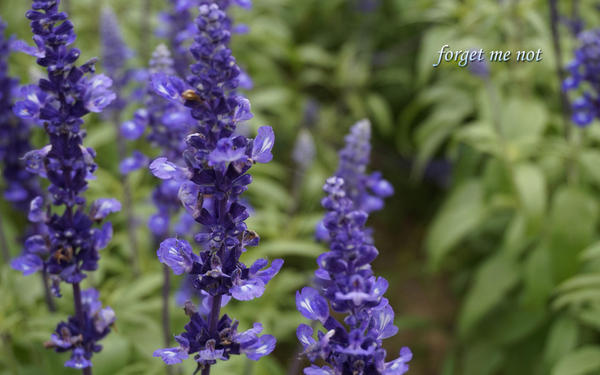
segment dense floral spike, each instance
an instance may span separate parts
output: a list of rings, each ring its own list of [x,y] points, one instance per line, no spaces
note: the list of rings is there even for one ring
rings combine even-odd
[[[188,303],[185,310],[192,320],[186,327],[186,332],[176,337],[179,347],[157,350],[153,355],[161,357],[168,364],[177,363],[193,354],[203,375],[209,374],[211,366],[218,360],[227,360],[230,355],[242,353],[254,360],[270,353],[275,346],[275,338],[269,335],[258,336],[262,328],[259,323],[246,332],[238,333],[237,324],[226,315],[220,315],[220,310],[230,297],[244,301],[262,296],[266,285],[278,272],[283,264],[283,260],[275,260],[269,267],[267,260],[259,259],[249,267],[240,262],[239,257],[250,246],[256,246],[259,241],[258,235],[247,228],[245,221],[249,215],[247,208],[239,198],[253,178],[247,173],[255,162],[265,163],[271,160],[274,135],[271,127],[261,127],[255,140],[235,134],[236,124],[252,117],[248,100],[234,92],[239,84],[240,70],[228,47],[230,38],[229,21],[224,11],[214,2],[202,1],[196,21],[197,33],[190,51],[197,62],[191,65],[191,73],[185,81],[159,72],[152,76],[153,86],[158,94],[171,101],[184,104],[191,109],[191,115],[196,121],[194,132],[185,138],[187,147],[183,154],[184,166],[164,158],[158,158],[149,165],[153,174],[161,179],[183,181],[179,190],[179,200],[196,222],[202,224],[202,230],[193,237],[203,250],[198,254],[194,253],[190,244],[181,239],[171,238],[164,241],[157,252],[160,261],[168,266],[177,274],[189,274],[195,291],[205,296],[202,306],[208,307],[196,310]]]
[[[365,119],[358,122],[351,128],[350,133],[345,136],[345,146],[339,153],[339,164],[335,176],[342,178],[344,181],[344,188],[348,196],[353,203],[355,209],[369,213],[383,208],[384,203],[383,199],[392,195],[394,191],[392,186],[387,180],[383,179],[380,172],[373,172],[367,175],[367,168],[369,164],[371,147],[370,143],[371,131],[371,125],[369,121]],[[328,233],[322,221],[316,226],[316,239],[323,241],[328,241]]]
[[[85,271],[96,270],[100,250],[106,246],[112,235],[112,226],[107,222],[100,229],[93,226],[102,222],[107,215],[120,209],[120,203],[113,199],[99,199],[86,208],[86,201],[82,194],[87,189],[87,181],[96,169],[94,149],[84,147],[82,143],[85,134],[80,128],[83,123],[82,117],[91,112],[99,112],[115,99],[115,95],[110,89],[112,80],[104,75],[93,75],[95,59],[80,66],[75,65],[81,51],[70,46],[76,39],[72,24],[67,18],[67,14],[58,10],[59,0],[35,0],[26,15],[30,19],[36,47],[31,47],[23,42],[14,43],[19,49],[36,57],[38,64],[47,69],[47,78],[40,79],[39,86],[27,86],[21,91],[25,99],[15,104],[14,112],[22,118],[36,121],[45,128],[50,140],[50,145],[27,153],[24,158],[29,170],[49,180],[49,200],[38,196],[30,202],[29,220],[46,226],[46,235],[36,234],[27,239],[23,255],[12,262],[13,267],[27,274],[44,268],[52,277],[54,291],[58,296],[60,280],[74,285],[75,317],[69,320],[69,332],[83,334],[83,339],[77,334],[69,345],[59,339],[56,344],[64,350],[72,350],[72,357],[67,366],[87,369],[83,372],[89,374],[90,359],[93,352],[101,350],[95,341],[103,337],[114,318],[106,318],[107,312],[89,306],[87,315],[94,316],[101,313],[102,318],[93,318],[97,333],[89,333],[90,318],[86,316],[85,306],[87,295],[81,295],[79,284],[86,276]],[[66,339],[64,326],[59,325],[58,336]],[[89,304],[95,306],[95,299]],[[80,346],[78,340],[84,340]]]
[[[110,332],[110,328],[115,321],[115,312],[109,307],[103,308],[99,298],[99,293],[94,289],[88,289],[81,293],[84,322],[82,325],[75,317],[70,317],[67,322],[60,322],[57,326],[54,334],[51,335],[51,339],[44,345],[48,348],[53,348],[58,352],[62,352],[71,351],[71,357],[64,366],[79,369],[90,367],[92,354],[100,351],[103,347],[97,343]]]
[[[4,198],[20,211],[27,212],[31,201],[37,196],[41,195],[41,190],[36,176],[26,170],[24,161],[20,158],[32,149],[30,144],[31,132],[31,123],[22,120],[14,114],[12,100],[18,93],[18,81],[8,75],[8,67],[7,60],[10,53],[10,44],[13,39],[5,39],[4,34],[6,25],[0,18],[0,159],[2,163],[2,173],[6,186],[4,193]]]
[[[382,340],[395,335],[398,329],[393,323],[395,314],[383,296],[389,285],[385,279],[373,275],[370,264],[376,257],[378,253],[364,227],[367,217],[367,212],[357,209],[347,193],[348,189],[344,185],[344,180],[338,177],[330,177],[323,188],[328,195],[321,203],[328,211],[323,222],[330,239],[330,251],[323,254],[317,260],[319,268],[315,273],[315,280],[318,290],[310,287],[304,288],[296,294],[297,309],[308,319],[318,321],[324,326],[325,332],[318,331],[316,340],[310,326],[302,324],[298,327],[297,336],[304,348],[303,354],[313,363],[320,358],[326,362],[328,366],[320,367],[313,365],[304,370],[305,375],[344,375],[348,374],[391,375],[401,375],[409,369],[407,363],[413,356],[408,348],[402,348],[398,358],[390,362],[385,362],[386,352],[382,347]],[[343,324],[330,314],[330,308],[337,313],[346,314]]]
[[[354,203],[356,208],[369,213],[383,208],[383,198],[387,197],[393,194],[393,188],[389,182],[382,178],[380,172],[374,172],[370,174],[366,174],[366,170],[370,160],[370,155],[371,147],[370,143],[371,131],[371,125],[369,121],[365,119],[357,123],[351,128],[350,132],[345,138],[346,145],[339,153],[340,160],[338,169],[335,175],[341,178],[345,181],[345,188],[349,197]]]
[[[124,41],[117,18],[112,9],[107,6],[102,9],[100,24],[100,31],[102,47],[102,64],[105,72],[113,80],[113,90],[117,93],[117,97],[110,105],[108,109],[112,111],[122,111],[127,105],[127,101],[124,95],[123,90],[133,77],[135,72],[133,70],[126,67],[128,60],[132,58],[134,54],[128,47]]]
[[[584,92],[581,96],[572,102],[572,121],[577,125],[583,127],[587,126],[595,119],[600,117],[600,61],[598,58],[598,50],[600,47],[600,29],[594,29],[579,33],[578,38],[580,45],[576,51],[574,60],[568,65],[567,69],[570,75],[563,83],[562,87],[564,91],[568,91],[583,88]]]

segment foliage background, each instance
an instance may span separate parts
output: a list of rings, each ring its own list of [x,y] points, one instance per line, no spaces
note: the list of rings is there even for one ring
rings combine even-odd
[[[390,281],[388,296],[396,312],[401,333],[386,343],[390,356],[406,344],[414,351],[411,375],[590,374],[600,373],[600,251],[598,219],[600,176],[600,129],[596,123],[583,131],[564,121],[559,100],[559,80],[555,71],[547,0],[255,0],[253,10],[234,12],[235,21],[249,24],[250,34],[234,36],[234,54],[256,84],[248,93],[255,115],[250,126],[273,125],[277,137],[272,164],[258,166],[248,197],[255,210],[249,226],[261,235],[261,245],[244,255],[247,262],[261,256],[286,258],[284,269],[258,301],[229,305],[226,310],[246,327],[257,318],[279,339],[275,353],[255,364],[238,359],[216,367],[216,374],[285,374],[297,348],[294,329],[303,319],[294,307],[294,292],[309,281],[322,246],[312,240],[314,226],[322,214],[319,203],[323,180],[335,170],[338,150],[351,123],[368,116],[374,124],[372,168],[381,170],[397,190],[384,209],[370,217],[380,255],[373,267]],[[165,368],[150,353],[162,346],[160,318],[161,269],[145,221],[152,210],[148,195],[157,181],[144,170],[131,175],[138,226],[127,229],[124,213],[112,216],[116,236],[102,255],[100,269],[86,282],[100,289],[103,301],[117,311],[117,330],[104,341],[104,351],[94,358],[94,374],[165,374]],[[40,278],[23,276],[4,265],[0,266],[0,374],[77,374],[61,366],[65,358],[43,348],[51,329],[73,311],[67,287],[56,314],[46,312]],[[128,44],[138,52],[133,66],[144,66],[144,56],[160,42],[152,34],[144,33],[145,18],[153,30],[158,26],[157,12],[166,6],[165,0],[152,0],[151,12],[146,12],[141,0],[71,0],[70,5],[83,60],[99,55],[98,15],[106,3],[115,8]],[[443,43],[456,49],[475,48],[502,50],[543,49],[543,60],[538,63],[494,63],[488,80],[450,64],[431,68]],[[95,116],[88,120],[86,144],[98,150],[98,179],[90,184],[87,198],[122,196],[113,125]],[[307,128],[316,140],[317,157],[299,182],[291,153],[300,128]],[[1,0],[0,15],[19,38],[30,40],[29,24],[23,16],[29,1]],[[14,256],[20,251],[19,236],[26,220],[0,201],[0,216]],[[588,28],[598,25],[598,14],[593,1],[560,1],[560,13],[569,17],[576,4]],[[126,230],[134,230],[140,244],[141,276],[132,273]],[[13,54],[10,69],[27,83],[33,73],[33,58]],[[565,62],[570,59],[577,42],[566,27],[559,26]],[[183,313],[172,303],[173,331],[178,333],[185,323]],[[45,144],[44,134],[35,134],[35,145]],[[368,12],[360,7],[371,2],[377,6]]]

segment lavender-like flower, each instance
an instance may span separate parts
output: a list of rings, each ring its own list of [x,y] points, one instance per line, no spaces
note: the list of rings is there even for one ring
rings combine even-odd
[[[326,366],[320,367],[314,364],[303,370],[305,375],[344,375],[349,374],[400,375],[408,371],[407,363],[413,357],[409,348],[403,347],[398,358],[385,363],[386,353],[382,346],[382,340],[396,334],[398,329],[394,324],[394,311],[383,296],[389,284],[383,277],[374,277],[370,264],[378,254],[377,249],[372,245],[369,233],[365,230],[364,226],[368,216],[366,212],[357,208],[349,195],[343,179],[338,177],[330,177],[323,188],[328,195],[322,201],[322,206],[328,210],[323,223],[330,239],[330,250],[320,256],[317,261],[319,268],[315,273],[315,279],[318,289],[307,287],[296,293],[296,306],[306,319],[321,322],[326,332],[318,331],[316,340],[311,326],[302,323],[298,328],[297,335],[304,349],[303,353],[313,364],[320,358],[326,362]],[[337,313],[346,314],[343,324],[330,314],[330,308]]]
[[[106,108],[105,117],[111,121],[117,132],[119,131],[122,111],[127,107],[128,99],[125,94],[124,89],[137,72],[127,67],[128,60],[133,57],[133,53],[124,42],[117,18],[110,7],[105,7],[102,11],[100,23],[103,60],[103,64],[106,72],[113,82],[113,86],[116,96],[115,100]],[[123,181],[123,200],[128,230],[127,232],[134,273],[139,273],[138,249],[138,243],[135,230],[136,226],[133,204],[133,198],[129,181],[125,175]],[[133,157],[127,158],[127,145],[124,137],[117,137],[116,143],[121,172],[133,169],[132,162],[140,162],[135,158],[142,155],[138,152],[134,152]]]
[[[383,179],[380,172],[373,172],[368,175],[366,171],[370,160],[370,155],[371,147],[370,143],[371,131],[371,125],[369,121],[365,119],[360,121],[353,125],[349,133],[345,138],[345,146],[339,153],[339,164],[335,176],[342,178],[344,181],[344,188],[347,195],[353,203],[355,209],[364,211],[368,214],[374,211],[381,210],[384,204],[383,199],[392,195],[394,190],[392,186],[387,180]],[[328,239],[328,232],[324,226],[323,221],[317,225],[316,232],[317,239],[324,241]]]
[[[595,119],[600,117],[600,55],[598,51],[600,47],[600,29],[594,29],[582,32],[577,36],[580,44],[576,51],[574,60],[568,65],[567,69],[570,75],[563,82],[562,88],[565,92],[581,88],[583,88],[583,94],[572,102],[572,121],[577,125],[581,127],[587,126]]]
[[[179,190],[179,199],[190,215],[203,226],[193,239],[203,247],[197,255],[188,242],[177,238],[169,238],[162,242],[157,253],[160,261],[170,267],[175,274],[189,274],[195,289],[206,298],[197,310],[189,302],[185,310],[191,321],[185,327],[185,332],[175,337],[179,347],[158,350],[153,354],[160,357],[168,364],[177,363],[193,355],[203,375],[209,374],[211,366],[219,360],[227,360],[230,356],[243,353],[253,361],[273,351],[276,339],[270,335],[258,336],[263,327],[257,323],[246,332],[238,332],[237,322],[219,312],[230,297],[244,301],[262,296],[266,285],[280,270],[283,260],[274,260],[269,268],[267,260],[259,259],[249,268],[238,260],[247,247],[259,245],[258,235],[247,228],[245,221],[249,215],[247,208],[239,198],[253,178],[247,173],[255,162],[266,163],[272,159],[271,149],[275,140],[271,127],[260,127],[256,140],[235,134],[236,124],[252,117],[248,100],[234,92],[239,84],[240,71],[229,48],[230,34],[230,22],[225,12],[214,1],[201,1],[196,21],[197,33],[190,51],[197,62],[191,65],[191,73],[185,81],[162,73],[152,75],[153,86],[158,94],[171,101],[184,104],[191,109],[191,115],[197,122],[193,133],[185,138],[187,147],[183,154],[184,167],[163,157],[154,160],[149,167],[155,176],[162,179],[183,181]]]
[[[101,350],[102,346],[96,343],[108,334],[115,320],[115,313],[110,307],[102,308],[102,304],[99,300],[99,293],[94,289],[88,289],[81,292],[82,307],[84,322],[82,325],[76,317],[70,317],[67,322],[60,322],[51,337],[49,341],[44,344],[48,348],[53,348],[58,352],[72,351],[72,356],[65,364],[66,367],[71,367],[77,369],[88,368],[92,366],[91,360],[92,354]]]
[[[100,21],[100,27],[102,59],[102,64],[105,72],[113,80],[113,89],[118,96],[108,107],[106,112],[121,112],[127,105],[127,101],[123,91],[134,75],[134,71],[126,67],[127,63],[134,55],[132,50],[128,47],[123,39],[118,20],[111,7],[106,6],[102,10]]]
[[[18,80],[9,76],[7,60],[10,53],[10,45],[12,38],[7,40],[4,36],[6,25],[0,18],[0,159],[3,165],[2,173],[6,186],[3,197],[19,211],[28,212],[29,204],[34,197],[41,195],[41,191],[36,176],[25,169],[25,165],[21,157],[32,149],[30,142],[31,132],[31,123],[22,120],[13,113],[12,99],[18,95]]]
[[[14,43],[20,50],[36,57],[38,64],[47,69],[47,78],[40,79],[39,86],[31,85],[21,90],[25,100],[15,103],[14,112],[23,119],[36,121],[45,128],[51,143],[39,150],[31,151],[24,156],[28,170],[48,179],[50,183],[48,202],[39,195],[30,202],[29,220],[45,227],[45,234],[36,234],[27,238],[23,255],[12,261],[12,266],[26,274],[44,269],[52,276],[54,293],[59,296],[59,282],[63,281],[73,285],[75,316],[66,323],[60,323],[57,329],[57,339],[52,346],[58,351],[71,350],[71,359],[64,365],[84,370],[84,374],[91,374],[91,355],[102,348],[95,342],[106,334],[114,319],[106,310],[86,306],[87,294],[82,295],[79,284],[86,276],[85,272],[97,269],[99,251],[107,245],[112,235],[112,225],[107,221],[100,229],[93,226],[102,222],[107,215],[120,209],[120,203],[113,199],[99,199],[86,208],[86,201],[82,194],[87,189],[87,180],[96,169],[94,149],[84,147],[82,143],[85,133],[80,129],[84,122],[82,117],[91,112],[100,112],[115,99],[115,95],[110,89],[112,81],[104,75],[93,75],[95,59],[89,61],[80,66],[75,65],[81,51],[70,46],[76,39],[72,24],[67,18],[67,13],[57,11],[60,0],[35,0],[26,15],[30,21],[36,47],[29,46],[23,42]],[[96,325],[96,333],[90,333],[89,325],[92,320]],[[69,326],[68,331],[77,334],[66,342],[68,336],[65,324]]]

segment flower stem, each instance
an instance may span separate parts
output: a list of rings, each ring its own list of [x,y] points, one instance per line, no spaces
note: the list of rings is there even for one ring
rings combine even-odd
[[[40,275],[43,283],[45,298],[46,304],[49,311],[50,312],[56,312],[56,308],[53,297],[51,295],[48,283],[47,275],[46,268],[42,269],[42,273]]]
[[[75,316],[83,330],[85,323],[85,318],[83,309],[82,304],[80,284],[75,282],[73,285],[73,294],[75,309]],[[87,367],[82,369],[83,375],[92,375],[92,371],[91,367]]]
[[[0,214],[0,250],[5,263],[9,263],[10,261],[10,254],[8,245],[5,232],[4,230],[3,221]]]
[[[164,343],[166,347],[170,346],[171,339],[170,330],[169,304],[170,282],[170,271],[168,266],[163,264],[163,277],[162,300],[162,315],[163,325],[162,323]]]
[[[217,295],[212,298],[211,312],[209,318],[209,336],[216,336],[217,332],[217,327],[219,319],[221,305],[222,295]],[[202,370],[201,375],[210,375],[210,365],[206,365]]]
[[[127,224],[127,231],[129,239],[129,245],[131,249],[131,257],[134,276],[140,275],[138,252],[138,245],[135,230],[135,218],[133,212],[133,202],[129,180],[125,174],[123,177],[123,201]],[[113,118],[113,124],[114,124],[117,136],[117,149],[119,161],[126,159],[126,147],[125,140],[119,135],[120,129],[119,130],[120,116],[119,111],[115,111]]]

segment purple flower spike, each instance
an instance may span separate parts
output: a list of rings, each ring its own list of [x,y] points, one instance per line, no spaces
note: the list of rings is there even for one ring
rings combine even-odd
[[[167,128],[177,131],[187,127],[178,125],[191,123],[186,133],[175,139],[157,134],[156,140],[170,139],[168,153],[152,162],[150,168],[155,176],[166,180],[152,198],[160,203],[157,217],[169,218],[171,205],[163,204],[175,189],[187,215],[202,226],[194,238],[201,247],[197,256],[190,248],[180,249],[173,245],[168,251],[165,242],[173,244],[176,239],[166,240],[158,251],[160,261],[169,265],[176,274],[186,273],[185,293],[180,293],[180,299],[195,295],[202,299],[198,309],[187,303],[185,310],[190,319],[183,333],[175,338],[181,346],[154,352],[168,364],[180,361],[179,350],[191,355],[205,372],[219,361],[227,360],[233,355],[245,354],[250,360],[256,360],[274,351],[275,337],[268,335],[258,336],[262,328],[259,324],[247,331],[238,334],[238,323],[220,312],[225,303],[232,298],[244,301],[259,297],[264,293],[266,285],[281,269],[283,260],[275,260],[269,268],[267,260],[259,260],[249,267],[240,261],[241,254],[259,243],[259,236],[248,228],[245,221],[250,215],[250,210],[240,197],[252,180],[249,171],[255,161],[266,162],[270,161],[274,137],[272,129],[267,127],[260,129],[257,139],[250,139],[236,132],[237,124],[252,117],[249,101],[237,93],[241,72],[229,47],[232,25],[224,10],[232,1],[212,2],[201,0],[188,0],[175,3],[175,11],[166,18],[170,27],[183,20],[191,6],[197,5],[198,14],[194,40],[188,53],[182,52],[183,43],[193,31],[187,28],[176,33],[173,45],[178,62],[193,57],[195,61],[187,73],[177,62],[173,68],[186,82],[173,76],[173,72],[155,71],[151,79],[155,94],[167,99],[175,112],[163,111],[161,120]],[[155,52],[162,56],[163,66],[169,66],[165,47]],[[180,183],[177,189],[161,188],[168,182]],[[188,112],[178,109],[182,102]]]
[[[329,307],[326,300],[314,289],[309,287],[304,287],[302,290],[296,293],[296,306],[303,316],[311,320],[318,320],[322,322],[325,322],[329,316]]]
[[[157,254],[160,261],[170,267],[176,275],[180,275],[191,270],[193,266],[194,262],[198,262],[199,258],[193,253],[191,246],[187,241],[170,238],[162,242],[158,251]]]
[[[581,32],[577,36],[579,46],[575,51],[573,61],[568,65],[567,69],[569,76],[562,82],[562,90],[566,92],[579,90],[582,94],[580,97],[572,101],[572,114],[571,118],[574,124],[580,127],[584,127],[588,126],[596,119],[600,118],[600,83],[599,74],[600,70],[597,62],[598,58],[598,48],[600,48],[600,29],[597,28]]]
[[[363,121],[354,126],[341,153],[340,167],[337,173],[348,176],[352,183],[349,187],[343,178],[336,176],[327,179],[323,189],[327,194],[321,205],[328,211],[320,224],[319,237],[329,243],[330,250],[317,258],[318,269],[315,273],[315,282],[317,289],[306,287],[296,294],[296,307],[305,318],[321,321],[326,332],[317,332],[318,340],[313,339],[313,328],[301,323],[297,330],[297,336],[304,349],[303,353],[313,365],[304,369],[304,374],[313,375],[357,373],[379,375],[401,375],[408,371],[407,363],[412,357],[411,351],[404,347],[398,359],[385,363],[386,352],[382,346],[382,340],[395,335],[399,330],[394,324],[394,312],[384,295],[388,287],[388,281],[374,276],[370,264],[378,256],[378,251],[372,244],[371,232],[365,225],[368,215],[366,210],[373,210],[375,200],[383,204],[382,197],[391,195],[394,189],[377,173],[365,175],[370,147],[368,143],[370,128],[368,122]],[[346,314],[343,323],[336,321],[336,315],[329,317],[329,307],[339,314]],[[320,368],[313,364],[321,360],[328,364]]]
[[[81,128],[84,123],[84,116],[91,112],[100,112],[115,100],[116,96],[111,89],[113,81],[105,75],[94,75],[96,58],[78,66],[77,60],[82,52],[72,46],[76,38],[73,26],[66,13],[59,11],[60,0],[35,0],[27,13],[36,47],[32,48],[21,42],[13,43],[12,47],[36,56],[38,65],[45,69],[45,77],[39,79],[37,86],[29,85],[20,90],[21,100],[14,105],[13,113],[43,126],[51,143],[39,150],[31,150],[21,139],[29,136],[28,127],[21,127],[19,134],[8,137],[15,145],[10,152],[23,157],[21,162],[27,167],[20,172],[24,178],[29,172],[47,179],[49,183],[47,195],[42,193],[30,194],[25,185],[18,186],[11,178],[11,197],[29,197],[29,218],[34,224],[32,233],[26,240],[22,255],[12,261],[12,266],[26,274],[41,270],[52,279],[52,292],[60,298],[60,281],[72,284],[75,312],[68,320],[59,323],[46,346],[58,352],[72,352],[65,366],[83,370],[92,366],[92,355],[103,348],[97,343],[108,334],[115,320],[114,311],[108,307],[103,309],[95,290],[80,291],[80,283],[90,271],[98,269],[99,250],[106,246],[112,235],[112,226],[107,222],[100,226],[103,219],[110,213],[120,209],[120,205],[115,199],[101,199],[92,204],[89,210],[83,195],[97,167],[94,161],[96,151],[83,145],[84,132]],[[5,46],[0,39],[0,110],[6,96],[3,88],[10,87],[3,82]],[[0,113],[0,129],[6,122]],[[4,173],[14,169],[14,162]],[[20,205],[25,206],[27,202],[21,201]]]

